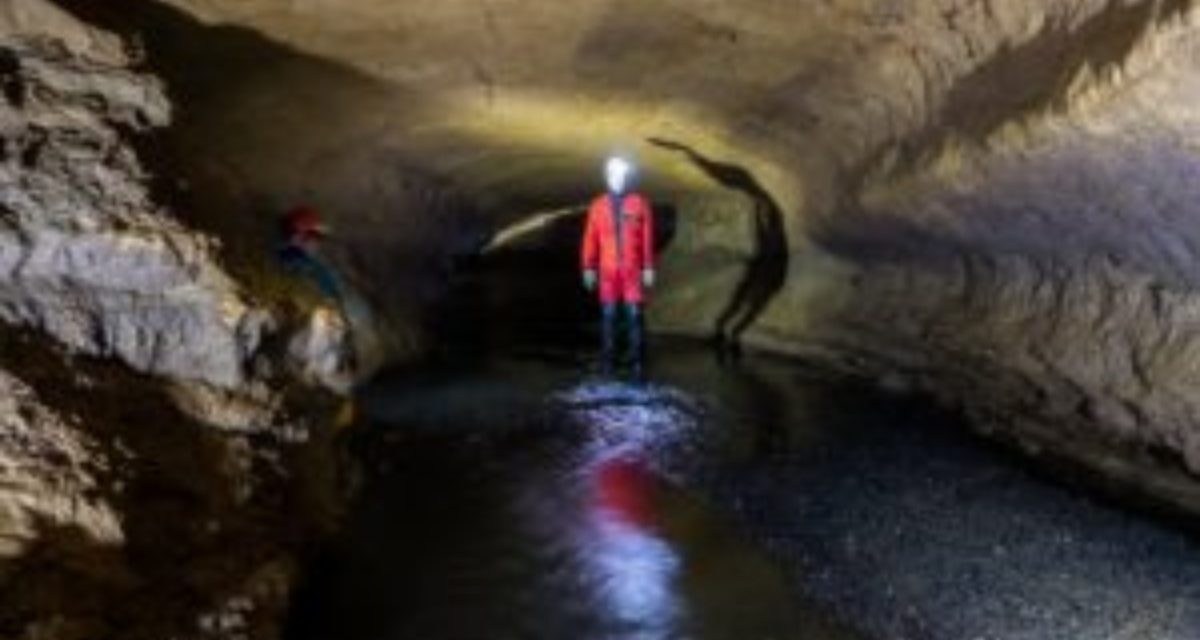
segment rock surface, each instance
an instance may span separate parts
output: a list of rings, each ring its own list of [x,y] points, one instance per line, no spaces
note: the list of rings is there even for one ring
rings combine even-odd
[[[218,264],[219,242],[182,225],[153,196],[154,183],[168,177],[147,172],[136,148],[152,129],[168,125],[172,113],[161,83],[151,75],[129,70],[133,63],[119,41],[83,39],[85,49],[70,49],[69,40],[37,35],[29,25],[5,39],[2,49],[5,109],[0,114],[0,138],[5,146],[0,169],[0,320],[44,332],[71,350],[91,355],[116,357],[137,371],[229,390],[249,384],[257,373],[249,369],[270,334],[286,328],[266,307],[252,305],[245,290]]]
[[[227,387],[245,382],[244,362],[257,349],[269,317],[253,311],[242,301],[233,282],[214,264],[210,241],[190,233],[161,213],[149,199],[148,179],[130,143],[129,134],[167,124],[170,110],[157,80],[130,72],[119,50],[100,58],[75,55],[60,42],[19,38],[3,50],[6,106],[0,128],[5,148],[0,173],[0,212],[4,221],[0,239],[0,317],[8,323],[35,328],[86,354],[116,356],[138,370]]]
[[[226,432],[190,418],[176,407],[165,381],[146,377],[116,363],[71,356],[49,347],[33,333],[17,338],[9,334],[0,343],[0,386],[0,596],[0,636],[21,640],[105,638],[278,638],[290,588],[297,578],[297,557],[332,524],[337,502],[333,484],[320,476],[332,466],[333,449],[325,442],[297,446],[283,430],[253,436]]]
[[[809,211],[805,237],[791,241],[790,260],[756,265],[769,245],[753,234],[766,228],[742,207],[708,224],[727,237],[747,237],[741,249],[718,256],[706,248],[679,257],[676,272],[696,273],[698,263],[715,275],[670,295],[660,312],[664,322],[704,330],[722,323],[722,311],[737,306],[738,287],[757,280],[763,303],[746,338],[750,342],[816,358],[877,379],[887,386],[928,391],[966,412],[980,429],[1039,453],[1071,460],[1193,513],[1200,509],[1196,384],[1197,304],[1195,271],[1196,125],[1193,107],[1200,89],[1191,72],[1197,57],[1196,13],[1187,2],[1063,3],[1006,15],[995,3],[957,3],[940,30],[929,24],[925,43],[911,38],[889,64],[869,57],[851,74],[829,81],[853,86],[875,108],[850,107],[813,134],[832,150],[819,174],[827,177],[826,202]]]
[[[354,373],[350,329],[330,303],[297,295],[280,304],[279,295],[239,281],[223,266],[220,242],[182,222],[171,209],[169,176],[145,161],[157,157],[155,131],[168,126],[173,112],[161,81],[142,69],[127,41],[89,26],[41,0],[19,0],[0,6],[0,602],[0,638],[277,638],[300,553],[333,522],[339,498],[331,420]]]
[[[5,488],[5,499],[0,508],[0,557],[9,558],[22,555],[37,540],[40,528],[73,528],[86,532],[86,536],[100,544],[116,546],[124,542],[124,532],[111,504],[95,495],[100,483],[96,473],[106,471],[110,464],[94,437],[82,432],[53,410],[41,403],[32,389],[6,372],[0,372],[0,478]]]

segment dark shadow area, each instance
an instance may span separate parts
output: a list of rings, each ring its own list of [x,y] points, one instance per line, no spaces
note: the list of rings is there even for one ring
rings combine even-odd
[[[904,264],[947,274],[970,253],[967,241],[955,235],[953,230],[943,230],[930,223],[923,223],[900,214],[869,213],[853,204],[847,204],[834,216],[812,223],[812,236],[818,245],[836,255],[867,267]],[[976,250],[977,257],[985,260],[985,254]]]
[[[56,616],[68,619],[76,632],[86,633],[91,637],[114,637],[111,621],[117,620],[119,624],[146,624],[144,619],[131,619],[109,599],[116,593],[129,593],[135,590],[135,576],[129,569],[121,547],[96,541],[88,531],[74,524],[62,524],[40,515],[33,518],[32,542],[18,557],[0,563],[0,632],[5,638],[26,638],[34,624],[42,623]],[[132,631],[130,637],[146,638],[151,629]],[[171,629],[170,625],[155,630],[166,632]]]
[[[729,189],[741,192],[750,198],[753,204],[753,252],[746,263],[746,271],[713,328],[715,340],[736,354],[740,349],[740,337],[786,284],[790,255],[782,211],[775,200],[746,168],[710,159],[684,143],[651,137],[648,142],[658,147],[683,154],[714,181]]]
[[[16,54],[8,50],[0,49],[0,92],[10,104],[19,109],[23,107],[25,100],[24,86],[17,77],[20,69],[20,64]],[[8,153],[7,144],[0,148],[0,155]]]

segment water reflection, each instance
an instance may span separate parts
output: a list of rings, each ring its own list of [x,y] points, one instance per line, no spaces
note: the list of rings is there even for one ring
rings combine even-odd
[[[653,640],[681,637],[680,622],[685,617],[684,600],[678,586],[684,560],[665,535],[663,515],[659,510],[666,484],[651,467],[650,456],[685,439],[686,434],[697,429],[699,412],[687,395],[665,387],[621,384],[602,379],[583,382],[553,397],[552,408],[580,437],[570,462],[579,481],[574,485],[582,500],[582,526],[574,532],[573,551],[606,613],[625,637]]]
[[[460,417],[475,426],[487,409],[460,397],[458,404],[437,404],[432,427],[419,425],[421,414],[411,412],[403,440],[388,439],[386,428],[363,436],[372,461],[364,492],[344,532],[326,558],[312,570],[307,587],[296,596],[287,636],[293,640],[494,640],[513,639],[632,640],[811,638],[845,637],[827,634],[769,561],[723,525],[676,480],[712,429],[706,409],[691,395],[670,386],[631,386],[603,381],[584,381],[545,395],[536,413],[499,406],[489,413],[499,422],[487,437],[445,427]],[[495,384],[464,384],[460,392],[487,388],[486,404],[529,406],[528,398],[493,391],[514,379],[501,371],[488,373]]]
[[[598,578],[597,582],[614,617],[621,622],[635,626],[644,638],[670,638],[681,615],[682,603],[676,584],[682,561],[669,542],[660,537],[655,523],[653,480],[643,462],[625,452],[598,461],[593,472],[590,518],[592,536],[579,547],[588,568]]]

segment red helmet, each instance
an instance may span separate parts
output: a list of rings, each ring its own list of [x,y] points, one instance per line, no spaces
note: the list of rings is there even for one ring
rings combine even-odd
[[[328,229],[322,222],[319,214],[313,207],[302,205],[294,208],[287,213],[284,218],[284,230],[288,237],[296,239],[308,240],[328,235]]]

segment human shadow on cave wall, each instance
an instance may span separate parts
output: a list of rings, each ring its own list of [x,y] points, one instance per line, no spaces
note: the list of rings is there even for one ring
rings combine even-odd
[[[740,192],[749,197],[752,203],[754,234],[754,246],[743,276],[730,299],[718,317],[713,328],[713,339],[719,347],[733,355],[739,354],[742,335],[761,314],[785,284],[790,260],[790,251],[785,230],[783,213],[777,202],[748,170],[738,165],[716,161],[680,142],[659,138],[648,138],[649,143],[666,150],[682,154],[710,178],[726,188]]]

